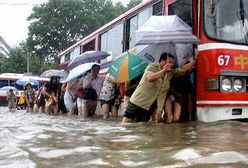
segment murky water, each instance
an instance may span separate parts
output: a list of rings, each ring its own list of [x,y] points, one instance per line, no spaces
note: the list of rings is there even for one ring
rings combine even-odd
[[[7,108],[0,107],[0,167],[27,168],[46,168],[50,167],[57,168],[67,167],[72,168],[87,168],[132,167],[148,167],[171,168],[178,167],[231,168],[248,167],[248,123],[244,123],[235,121],[229,121],[207,124],[194,122],[166,125],[168,124],[132,124],[124,126],[120,125],[121,118],[116,121],[112,120],[108,121],[104,121],[100,118],[95,118],[86,120],[75,117],[69,118],[65,116],[51,116],[44,114],[17,112],[8,112]]]

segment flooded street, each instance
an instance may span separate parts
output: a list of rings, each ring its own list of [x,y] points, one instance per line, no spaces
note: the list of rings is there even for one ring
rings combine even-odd
[[[7,108],[0,107],[0,167],[21,168],[45,168],[49,167],[58,168],[64,167],[75,168],[81,167],[86,168],[131,167],[157,167],[165,168],[182,167],[231,168],[248,167],[248,123],[244,123],[235,121],[229,121],[214,123],[202,123],[192,122],[177,124],[132,124],[124,126],[120,125],[121,118],[116,121],[112,120],[108,121],[104,121],[100,118],[95,118],[87,120],[79,119],[75,116],[71,118],[64,116],[52,116],[44,114],[19,112],[8,112]]]

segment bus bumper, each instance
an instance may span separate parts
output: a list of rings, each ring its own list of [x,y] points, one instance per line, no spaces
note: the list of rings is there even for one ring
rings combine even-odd
[[[223,107],[197,107],[197,119],[198,121],[207,122],[213,122],[223,120],[242,119],[248,119],[248,106],[232,106],[232,107],[227,106]]]

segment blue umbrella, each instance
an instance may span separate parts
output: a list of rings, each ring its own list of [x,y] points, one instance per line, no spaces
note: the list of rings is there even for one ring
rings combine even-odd
[[[104,51],[88,51],[84,53],[79,56],[74,58],[69,64],[67,67],[69,69],[71,69],[77,67],[77,66],[85,63],[94,62],[98,60],[104,59],[108,56],[110,55],[110,54]]]
[[[30,78],[24,78],[17,80],[15,83],[18,85],[24,86],[28,83],[29,83],[33,86],[39,86],[39,82],[37,80]]]

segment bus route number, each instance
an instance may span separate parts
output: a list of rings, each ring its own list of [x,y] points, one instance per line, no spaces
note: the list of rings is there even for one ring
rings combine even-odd
[[[228,66],[230,61],[230,55],[220,55],[219,54],[218,59],[217,61],[219,66]]]

